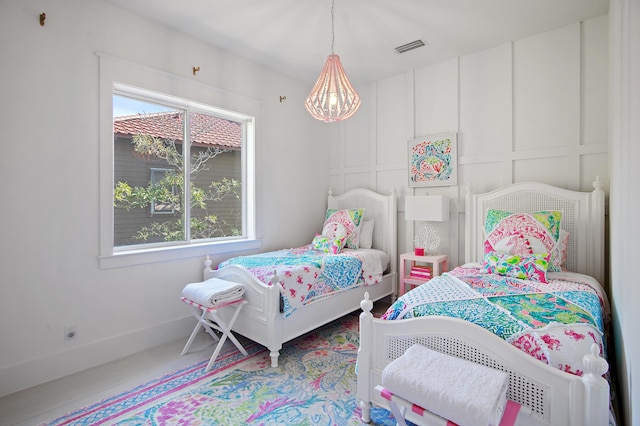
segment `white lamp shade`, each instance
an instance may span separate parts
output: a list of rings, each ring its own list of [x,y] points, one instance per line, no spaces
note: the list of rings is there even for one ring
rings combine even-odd
[[[422,221],[433,221],[440,222],[449,220],[449,200],[447,196],[439,195],[432,195],[428,196],[405,196],[405,220]]]

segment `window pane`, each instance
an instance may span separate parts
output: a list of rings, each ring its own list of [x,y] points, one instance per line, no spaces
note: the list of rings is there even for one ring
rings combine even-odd
[[[182,156],[183,145],[184,111],[148,102],[143,102],[116,95],[113,97],[114,111],[114,247],[173,241],[184,241],[184,212],[181,207],[183,203],[183,176],[184,164]]]
[[[191,166],[191,225],[190,229],[191,239],[223,238],[242,235],[242,157],[243,128],[241,123],[198,112],[190,114]]]
[[[245,131],[243,123],[219,117],[207,111],[172,108],[154,102],[140,101],[118,94],[113,96],[114,116],[114,247],[183,242],[243,236],[242,155]],[[185,207],[185,166],[190,185],[189,197]],[[185,135],[185,117],[188,117],[189,134]],[[184,140],[190,141],[185,150]]]

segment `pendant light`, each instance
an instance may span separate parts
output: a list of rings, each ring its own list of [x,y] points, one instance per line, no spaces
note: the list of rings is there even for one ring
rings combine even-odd
[[[351,85],[342,66],[339,56],[334,53],[335,26],[334,9],[335,0],[332,0],[331,14],[332,24],[332,32],[331,53],[328,58],[315,85],[311,91],[305,103],[306,108],[313,117],[319,120],[327,122],[341,121],[350,117],[358,110],[361,102],[358,95]]]

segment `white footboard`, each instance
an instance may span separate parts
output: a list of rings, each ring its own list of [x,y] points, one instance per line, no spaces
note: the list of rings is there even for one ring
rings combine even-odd
[[[254,277],[246,268],[235,265],[228,265],[218,270],[211,270],[211,261],[206,259],[203,279],[219,278],[244,284],[245,288],[244,298],[248,302],[241,311],[232,328],[233,331],[268,348],[270,352],[272,367],[278,367],[278,358],[284,343],[356,310],[366,291],[370,293],[373,301],[395,294],[397,278],[395,273],[386,274],[383,278],[383,282],[372,286],[354,288],[315,302],[298,309],[286,318],[280,311],[280,296],[279,285],[263,283]],[[219,314],[222,318],[228,321],[233,312],[222,307]]]
[[[380,384],[382,371],[387,364],[400,356],[412,345],[418,343],[437,351],[462,358],[507,372],[510,378],[508,398],[521,404],[524,408],[525,415],[519,418],[519,425],[539,425],[600,426],[608,424],[609,412],[609,385],[602,377],[609,365],[596,353],[585,357],[585,375],[581,377],[566,373],[551,367],[522,352],[488,331],[471,323],[458,319],[442,317],[428,317],[390,321],[375,319],[371,313],[372,304],[367,294],[361,304],[363,311],[360,315],[360,347],[358,353],[358,372],[357,395],[362,404],[363,421],[369,422],[371,404],[386,406],[385,400],[373,389]],[[412,419],[409,412],[407,419],[415,421],[419,419]]]
[[[234,265],[229,265],[219,270],[211,270],[210,263],[205,266],[204,279],[218,278],[241,283],[245,286],[244,298],[248,302],[234,324],[232,330],[270,349],[272,367],[277,367],[279,354],[283,341],[281,315],[279,311],[280,296],[279,287],[271,284],[267,285],[258,280],[244,268]],[[231,311],[224,311],[220,315],[231,315]]]

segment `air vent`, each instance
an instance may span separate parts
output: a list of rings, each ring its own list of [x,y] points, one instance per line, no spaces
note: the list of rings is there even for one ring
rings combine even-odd
[[[397,47],[395,49],[397,53],[402,53],[427,45],[421,40],[417,40]]]

